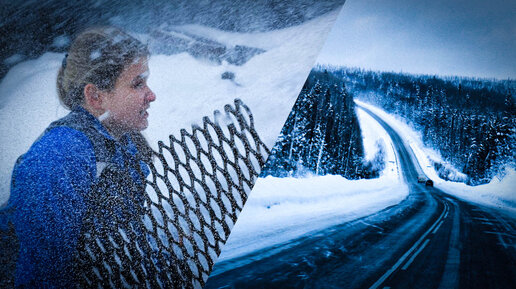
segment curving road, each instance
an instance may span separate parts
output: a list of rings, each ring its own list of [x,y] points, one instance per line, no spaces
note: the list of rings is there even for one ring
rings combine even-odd
[[[269,248],[251,255],[217,264],[205,288],[421,288],[516,288],[516,219],[500,211],[459,200],[433,187],[428,187],[417,182],[417,177],[423,174],[413,154],[396,132],[375,114],[363,107],[359,107],[377,120],[388,133],[393,141],[402,172],[410,191],[408,197],[400,203],[369,216],[326,229],[320,232],[274,248]]]

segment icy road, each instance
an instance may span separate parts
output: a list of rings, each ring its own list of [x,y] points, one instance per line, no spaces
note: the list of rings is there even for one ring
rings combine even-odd
[[[368,109],[358,106],[371,115],[388,133],[394,144],[404,179],[411,193],[403,201],[371,215],[328,228],[274,248],[267,248],[239,258],[245,262],[232,261],[233,266],[224,271],[219,271],[209,278],[206,288],[516,288],[516,219],[502,211],[467,202],[447,194],[438,189],[418,182],[418,177],[423,174],[413,154],[393,128]],[[270,254],[271,250],[278,253]]]

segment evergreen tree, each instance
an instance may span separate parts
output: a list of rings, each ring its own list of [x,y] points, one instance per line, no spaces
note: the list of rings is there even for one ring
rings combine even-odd
[[[277,176],[295,175],[299,169],[307,169],[316,174],[341,174],[351,178],[357,178],[360,173],[364,171],[362,162],[363,154],[361,135],[354,109],[352,95],[348,93],[342,79],[337,77],[331,72],[327,70],[312,70],[283,128],[280,136],[263,171],[264,176],[270,174]]]
[[[469,182],[475,184],[487,182],[507,165],[515,166],[516,142],[516,111],[515,100],[512,94],[516,85],[514,80],[497,81],[454,77],[443,79],[436,76],[416,76],[404,74],[386,73],[343,68],[334,72],[345,80],[353,93],[362,95],[365,100],[377,104],[389,112],[402,116],[417,129],[421,131],[424,143],[440,150],[443,157],[463,170],[469,177]]]

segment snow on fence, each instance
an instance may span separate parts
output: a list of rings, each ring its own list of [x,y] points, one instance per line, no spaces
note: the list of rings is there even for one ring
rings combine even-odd
[[[110,287],[114,288],[131,287],[154,288],[200,288],[204,285],[219,254],[270,152],[254,129],[253,117],[248,107],[237,99],[233,106],[225,105],[223,114],[215,110],[213,121],[204,116],[202,127],[194,125],[191,132],[181,130],[179,139],[170,135],[169,143],[159,142],[159,150],[154,153],[154,162],[148,164],[152,173],[147,178],[145,187],[134,188],[134,197],[128,203],[127,199],[99,195],[86,222],[90,229],[81,237],[77,270],[83,287]],[[116,184],[126,190],[132,184],[120,178]],[[144,202],[144,207],[135,205]],[[137,200],[142,194],[144,199]]]

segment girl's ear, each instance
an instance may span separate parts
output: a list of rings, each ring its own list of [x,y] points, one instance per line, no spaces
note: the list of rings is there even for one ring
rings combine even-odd
[[[84,88],[85,103],[87,107],[93,110],[94,112],[103,113],[102,102],[102,98],[99,94],[100,92],[97,87],[93,84],[92,83],[88,83]]]

